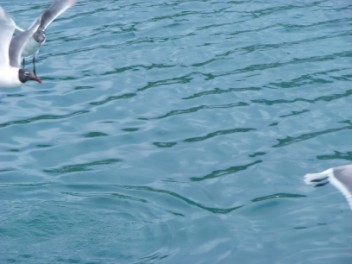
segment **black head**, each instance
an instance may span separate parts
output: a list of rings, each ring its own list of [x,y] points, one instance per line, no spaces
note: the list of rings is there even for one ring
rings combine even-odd
[[[39,44],[43,44],[44,43],[46,39],[46,35],[44,30],[40,29],[39,29],[34,33],[33,37],[37,43],[38,42]]]
[[[39,83],[42,83],[42,80],[38,77],[35,74],[32,70],[26,69],[20,69],[19,72],[19,80],[23,83],[27,82],[27,81],[31,80],[35,81]]]

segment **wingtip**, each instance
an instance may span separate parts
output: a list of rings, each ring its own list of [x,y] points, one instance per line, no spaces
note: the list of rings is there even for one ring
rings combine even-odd
[[[314,180],[315,181],[321,177],[320,173],[309,173],[304,175],[304,180],[305,184],[312,185],[310,184],[314,184]]]
[[[328,179],[332,172],[332,169],[329,169],[322,172],[316,173],[309,173],[305,175],[304,174],[304,179],[305,183],[309,185],[314,184],[315,184],[324,180]]]

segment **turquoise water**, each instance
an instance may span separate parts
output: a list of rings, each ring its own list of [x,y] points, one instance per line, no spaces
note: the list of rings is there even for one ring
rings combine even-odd
[[[251,1],[187,1],[175,0],[81,1],[49,28],[47,44],[41,49],[37,69],[45,84],[29,83],[18,89],[1,89],[0,97],[0,263],[291,263],[352,264],[352,237],[351,212],[342,195],[332,187],[314,188],[303,183],[303,174],[352,162],[352,120],[351,115],[352,81],[352,6],[350,1],[261,0]],[[0,0],[1,4],[23,28],[44,8],[47,1],[22,1],[20,5],[13,1]]]

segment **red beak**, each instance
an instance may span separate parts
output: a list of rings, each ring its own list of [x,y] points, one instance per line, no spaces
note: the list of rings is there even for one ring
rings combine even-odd
[[[42,80],[38,77],[33,77],[32,80],[33,80],[41,84],[42,84]]]

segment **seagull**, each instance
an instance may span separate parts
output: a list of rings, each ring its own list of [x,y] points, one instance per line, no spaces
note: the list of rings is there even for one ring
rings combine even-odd
[[[33,80],[41,83],[40,77],[39,79],[32,70],[26,69],[22,69],[20,66],[21,55],[26,44],[28,40],[34,33],[37,30],[38,26],[33,27],[24,34],[22,36],[21,41],[15,42],[17,43],[16,47],[10,48],[10,43],[14,32],[16,28],[16,24],[8,14],[4,10],[0,5],[0,8],[0,73],[0,87],[3,88],[9,87],[10,88],[19,86],[29,80]]]
[[[352,164],[347,165],[331,168],[319,173],[310,173],[305,175],[304,178],[306,184],[317,184],[314,186],[322,186],[326,184],[331,183],[345,196],[350,206],[352,211]]]
[[[0,88],[8,88],[17,87],[30,80],[42,83],[41,79],[36,76],[35,70],[26,69],[21,67],[22,60],[28,55],[32,55],[34,57],[45,40],[45,29],[50,25],[53,20],[76,2],[76,0],[55,0],[51,6],[46,10],[43,13],[27,30],[21,30],[11,18],[0,5],[0,84]],[[12,36],[17,28],[21,31],[17,36]]]

